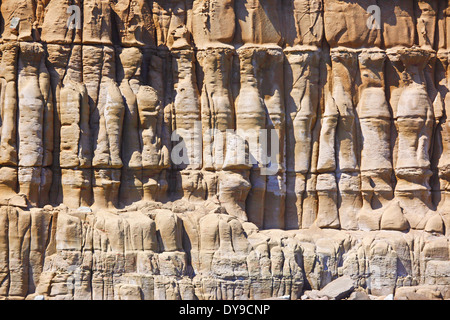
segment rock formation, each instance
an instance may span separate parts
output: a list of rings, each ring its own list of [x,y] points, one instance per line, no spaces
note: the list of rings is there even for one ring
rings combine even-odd
[[[450,298],[450,135],[449,2],[434,0],[385,1],[309,0],[5,0],[1,2],[0,75],[0,299],[8,299],[130,299],[262,299],[285,296],[295,299],[344,297],[331,282],[341,277],[352,296],[385,296],[399,292],[399,297],[428,296]]]

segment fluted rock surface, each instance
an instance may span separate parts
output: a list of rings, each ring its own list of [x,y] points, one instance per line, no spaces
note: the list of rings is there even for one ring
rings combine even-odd
[[[49,299],[260,299],[287,295],[298,300],[305,289],[320,289],[337,277],[346,275],[375,295],[387,295],[402,287],[428,285],[450,298],[450,148],[449,95],[450,2],[445,0],[366,1],[332,0],[1,0],[0,90],[0,298],[21,299],[42,295]]]

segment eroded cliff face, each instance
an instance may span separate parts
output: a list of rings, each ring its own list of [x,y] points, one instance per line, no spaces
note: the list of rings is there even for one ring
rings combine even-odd
[[[450,154],[449,89],[450,3],[445,0],[366,0],[2,0],[0,9],[2,18],[0,54],[0,298],[21,299],[41,295],[48,299],[261,299],[288,295],[297,300],[306,288],[320,289],[337,277],[346,275],[374,295],[388,295],[400,287],[426,285],[450,298]]]

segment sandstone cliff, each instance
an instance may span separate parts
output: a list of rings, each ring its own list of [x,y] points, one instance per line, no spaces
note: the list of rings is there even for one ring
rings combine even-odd
[[[440,0],[94,0],[2,0],[1,5],[0,90],[0,299],[31,299],[38,295],[51,299],[261,299],[288,295],[297,300],[306,289],[320,289],[343,274],[374,295],[388,295],[403,287],[426,286],[450,298],[450,123],[446,117],[450,107],[449,53],[450,43],[450,1]]]

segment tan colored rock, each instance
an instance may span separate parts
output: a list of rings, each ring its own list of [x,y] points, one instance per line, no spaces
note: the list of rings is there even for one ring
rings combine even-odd
[[[235,129],[235,119],[234,108],[232,98],[231,80],[232,74],[233,51],[228,48],[216,48],[198,52],[197,56],[201,69],[204,74],[203,85],[201,97],[201,113],[203,137],[203,168],[207,170],[213,170],[218,171],[223,168],[226,162],[227,148],[228,144],[227,135],[227,130]],[[217,119],[214,123],[209,120],[213,117]]]
[[[352,48],[373,47],[381,47],[381,32],[376,28],[368,28],[368,21],[370,17],[369,7],[374,5],[377,6],[377,2],[373,0],[365,1],[362,4],[340,0],[324,1],[324,14],[325,34],[326,39],[331,47],[339,47],[339,46]],[[382,7],[385,8],[384,4]]]
[[[93,203],[92,194],[92,169],[83,169],[79,170],[69,169],[62,169],[62,176],[61,180],[62,184],[62,191],[64,199],[64,204],[71,208],[77,209],[77,208],[85,206],[89,206]]]
[[[400,231],[407,230],[409,227],[408,221],[406,220],[404,215],[403,210],[398,203],[392,202],[382,215],[380,228],[383,230],[396,230]]]
[[[151,14],[151,9],[147,1],[142,0],[138,1],[118,0],[111,3],[111,8],[115,13],[117,18],[116,22],[120,35],[121,44],[124,46],[147,46],[154,47],[155,43],[155,32]]]
[[[71,20],[71,15],[76,11],[68,11],[68,6],[78,6],[81,14],[81,1],[77,0],[47,0],[43,1],[41,0],[36,10],[38,27],[41,28],[41,40],[47,43],[58,44],[62,44],[81,43],[82,39],[82,34],[81,21]],[[69,20],[71,24],[69,26]]]
[[[4,24],[5,28],[3,29],[2,38],[6,40],[27,41],[32,41],[40,37],[36,34],[36,30],[34,27],[36,20],[35,11],[35,5],[33,0],[28,0],[12,1],[2,1],[1,8],[1,13],[4,18]]]
[[[24,43],[20,44],[18,75],[18,102],[18,119],[19,150],[19,165],[25,167],[38,167],[50,164],[44,164],[44,147],[46,138],[44,135],[44,115],[47,104],[44,95],[48,96],[50,86],[48,82],[48,73],[44,63],[43,57],[44,51],[42,45],[35,43]],[[52,110],[47,111],[52,113]]]
[[[363,196],[364,200],[363,205],[365,209],[370,211],[383,208],[393,197],[391,182],[392,169],[390,139],[391,141],[391,116],[387,100],[386,102],[384,87],[385,85],[383,72],[386,55],[383,51],[375,50],[364,50],[359,56],[360,71],[363,82],[360,87],[360,96],[357,108],[358,115],[361,127],[361,134],[364,138],[361,146],[361,183]]]
[[[135,285],[122,285],[117,289],[116,290],[118,291],[119,299],[117,300],[141,300],[141,291],[139,286]]]
[[[248,1],[244,0],[235,0],[235,5],[236,17],[239,23],[239,27],[237,33],[237,41],[241,42],[245,44],[254,45],[266,44],[279,45],[282,39],[281,21],[280,19],[278,2],[273,0],[252,0]]]
[[[187,25],[187,6],[185,0],[171,0],[167,1],[155,0],[152,3],[152,12],[156,33],[157,46],[159,47],[172,49],[186,49],[190,47],[189,39],[190,35]]]
[[[438,5],[439,1],[433,0],[429,1],[417,0],[415,3],[415,16],[417,20],[417,28],[419,40],[419,46],[426,48],[434,48],[435,40],[436,28]]]
[[[439,214],[437,214],[433,216],[428,220],[424,230],[428,232],[432,232],[437,233],[444,234],[444,224]]]
[[[106,0],[89,0],[84,2],[83,3],[83,25],[82,30],[83,32],[82,36],[84,44],[98,44],[109,45],[111,44],[112,22],[111,12],[112,10],[110,1]]]
[[[317,219],[315,222],[316,225],[321,228],[339,228],[340,226],[339,215],[337,205],[337,187],[336,178],[334,174],[322,174],[318,176],[316,188],[318,197],[318,212]]]
[[[119,194],[121,171],[117,169],[95,169],[93,173],[92,183],[93,195],[93,206],[99,209],[106,208],[115,208],[119,206],[119,200],[118,198]]]
[[[396,289],[395,296],[394,300],[442,300],[442,293],[436,290],[432,287],[426,286],[418,286],[414,287],[403,287]]]
[[[175,162],[178,169],[200,169],[202,165],[202,160],[201,149],[198,143],[201,139],[201,126],[198,128],[199,121],[201,120],[201,113],[198,88],[195,76],[195,67],[193,62],[194,52],[189,50],[173,51],[173,76],[175,80],[173,109],[174,108],[173,121],[174,119],[173,128],[178,136],[177,142],[183,140],[185,144],[186,154],[183,152],[179,153],[181,159],[180,163]],[[171,140],[174,141],[174,135]]]
[[[60,137],[61,141],[60,164],[62,168],[88,167],[90,163],[90,155],[87,153],[90,151],[89,134],[89,106],[87,90],[85,86],[81,84],[68,81],[60,91],[60,120],[61,130]]]
[[[353,292],[354,288],[354,282],[349,276],[345,276],[337,279],[333,281],[328,284],[316,294],[320,297],[326,296],[331,300],[340,300],[347,297]]]
[[[161,238],[162,243],[161,251],[182,251],[181,229],[182,227],[181,222],[176,215],[169,211],[157,211],[155,220],[157,229]]]
[[[219,176],[218,188],[219,192],[219,200],[230,215],[237,217],[245,221],[249,220],[246,214],[247,205],[246,201],[249,191],[251,188],[248,172],[241,172],[222,172]]]
[[[415,15],[414,10],[414,0],[408,0],[401,4],[390,1],[383,1],[380,7],[382,20],[382,30],[385,48],[391,48],[399,46],[411,47],[414,43],[415,34],[414,19]]]
[[[230,43],[234,40],[236,26],[235,25],[235,15],[234,6],[235,0],[228,0],[224,1],[216,0],[211,1],[199,0],[194,0],[192,7],[192,31],[195,44],[200,48],[205,48],[225,45]]]
[[[319,54],[312,49],[306,48],[303,51],[300,47],[299,50],[285,50],[286,58],[285,66],[286,116],[286,222],[286,228],[291,228],[295,229],[302,226],[303,205],[304,193],[306,190],[306,179],[305,174],[308,172],[313,160],[312,155],[313,129],[316,124],[319,104],[319,89],[318,85],[319,77]],[[303,86],[307,86],[306,91]]]
[[[433,0],[384,1],[302,0],[151,0],[39,0],[7,1],[1,3],[2,26],[0,61],[0,299],[82,300],[87,299],[266,299],[284,297],[314,299],[336,279],[355,279],[353,286],[373,299],[449,297],[450,172],[449,79],[449,2]]]
[[[323,1],[319,0],[285,0],[282,5],[283,15],[284,36],[286,40],[286,45],[294,47],[298,45],[305,45],[320,46],[324,35],[324,28],[322,12],[323,12]]]
[[[16,123],[17,115],[17,92],[15,88],[17,85],[17,65],[19,50],[19,46],[10,43],[2,45],[1,50],[1,64],[2,74],[1,78],[2,104],[2,121],[1,144],[1,160],[3,165],[17,165],[18,161],[17,150],[17,139],[16,135],[17,131]]]

